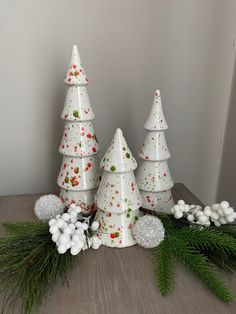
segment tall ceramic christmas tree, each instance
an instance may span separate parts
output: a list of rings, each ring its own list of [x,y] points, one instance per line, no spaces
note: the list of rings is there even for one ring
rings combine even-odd
[[[94,114],[91,106],[86,87],[88,83],[79,55],[77,47],[74,44],[73,48],[71,61],[69,69],[65,78],[65,82],[68,86],[62,117],[65,121],[65,126],[62,141],[59,150],[63,157],[61,169],[57,181],[60,188],[60,196],[66,207],[72,203],[80,205],[85,213],[88,213],[95,208],[94,198],[100,181],[100,173],[98,157],[97,158],[98,144],[92,122],[94,118]]]
[[[141,147],[139,154],[142,160],[137,171],[137,180],[142,198],[142,207],[151,210],[169,213],[171,208],[174,204],[171,189],[174,184],[169,169],[167,160],[171,157],[165,139],[165,131],[168,127],[163,113],[161,99],[160,91],[156,90],[152,108],[144,127],[147,131],[144,143]]]
[[[97,233],[102,242],[102,244],[111,247],[127,247],[135,244],[132,234],[132,230],[135,220],[137,220],[139,216],[139,208],[141,205],[141,200],[138,188],[133,171],[138,166],[128,147],[121,130],[117,129],[110,146],[102,160],[101,167],[104,171],[103,177],[96,196],[98,211],[95,218],[99,223],[99,229]]]

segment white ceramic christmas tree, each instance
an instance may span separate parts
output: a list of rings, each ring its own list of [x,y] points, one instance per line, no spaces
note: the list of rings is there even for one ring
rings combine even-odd
[[[61,169],[57,180],[58,184],[61,188],[60,192],[60,196],[65,206],[74,203],[81,206],[84,213],[88,213],[95,208],[94,198],[100,181],[100,172],[97,152],[99,148],[92,122],[94,118],[94,114],[91,106],[86,87],[88,83],[79,55],[76,44],[73,48],[71,61],[69,69],[65,78],[65,82],[68,86],[63,112],[61,117],[65,120],[65,126],[62,141],[59,150],[63,157]]]
[[[160,91],[156,90],[152,108],[144,127],[147,131],[144,143],[141,147],[139,154],[142,160],[137,171],[137,181],[142,197],[142,207],[151,210],[169,213],[171,208],[174,204],[173,198],[171,193],[171,189],[174,184],[169,169],[167,160],[171,157],[165,139],[165,131],[168,127],[163,113],[161,99]]]
[[[96,196],[98,211],[96,215],[95,220],[99,222],[99,229],[97,233],[102,242],[102,244],[111,247],[125,247],[133,245],[136,243],[132,235],[132,230],[135,220],[137,220],[139,216],[139,208],[141,205],[141,199],[133,171],[138,166],[128,147],[121,130],[117,129],[110,146],[102,160],[101,167],[104,171],[103,177]]]

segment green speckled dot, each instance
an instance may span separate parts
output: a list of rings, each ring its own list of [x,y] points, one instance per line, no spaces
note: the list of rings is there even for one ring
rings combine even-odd
[[[127,213],[126,216],[128,218],[130,218],[130,213]]]
[[[116,169],[116,168],[113,164],[110,168],[110,169],[113,173]]]
[[[77,111],[73,111],[73,116],[77,118],[79,117],[79,112]]]
[[[128,158],[130,158],[130,154],[128,153],[126,153],[126,158],[130,159]]]
[[[128,208],[128,212],[131,212],[133,210],[130,208]]]
[[[136,217],[135,215],[135,221],[139,220],[138,219],[137,215]]]

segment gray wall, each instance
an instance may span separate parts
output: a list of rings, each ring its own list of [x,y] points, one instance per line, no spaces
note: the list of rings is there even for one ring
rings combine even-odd
[[[60,118],[66,91],[63,81],[70,59],[72,44],[78,44],[82,60],[90,82],[88,90],[96,115],[95,126],[100,142],[102,156],[109,143],[116,127],[121,127],[135,156],[144,137],[143,125],[150,109],[155,88],[161,89],[164,110],[169,126],[167,134],[168,145],[172,153],[170,165],[175,181],[182,181],[205,202],[213,202],[216,196],[221,158],[221,149],[228,108],[234,55],[232,45],[236,28],[236,1],[184,0],[173,1],[163,0],[121,0],[117,1],[107,0],[69,0],[42,0],[38,1],[26,0],[1,0],[0,21],[0,90],[1,117],[0,130],[1,159],[0,166],[0,195],[52,191],[56,190],[56,180],[61,160],[58,149],[63,130],[63,123]]]
[[[236,116],[236,64],[235,62],[231,91],[230,106],[229,110],[228,115],[226,130],[224,140],[223,151],[221,165],[221,169],[219,179],[217,198],[217,201],[220,201],[224,199],[228,200],[236,209],[236,186],[235,182],[236,174],[236,124],[235,120]]]

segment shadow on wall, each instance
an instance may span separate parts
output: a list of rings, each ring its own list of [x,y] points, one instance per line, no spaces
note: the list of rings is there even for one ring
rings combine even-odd
[[[224,140],[223,152],[222,157],[220,173],[218,184],[217,201],[227,200],[230,204],[236,208],[236,187],[235,183],[236,173],[236,124],[235,120],[236,116],[236,63],[235,61],[231,90],[230,103]]]

